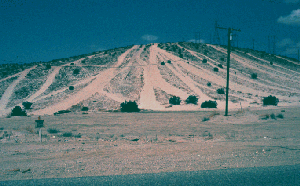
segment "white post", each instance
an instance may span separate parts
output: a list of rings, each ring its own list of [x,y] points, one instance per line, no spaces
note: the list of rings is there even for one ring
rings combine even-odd
[[[40,127],[39,132],[40,142],[42,142],[42,129]]]

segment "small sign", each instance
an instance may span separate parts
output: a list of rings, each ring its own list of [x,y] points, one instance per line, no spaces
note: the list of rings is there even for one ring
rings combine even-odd
[[[35,120],[36,124],[35,128],[40,128],[44,127],[44,120]]]

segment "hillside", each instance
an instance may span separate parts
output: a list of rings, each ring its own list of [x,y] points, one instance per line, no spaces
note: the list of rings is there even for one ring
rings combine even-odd
[[[88,107],[89,111],[98,111],[119,110],[120,104],[126,100],[136,101],[141,109],[165,111],[184,110],[204,110],[199,107],[203,101],[216,100],[218,104],[218,109],[225,109],[225,94],[218,94],[217,89],[226,87],[226,62],[227,50],[221,46],[205,44],[184,43],[174,43],[138,45],[98,52],[88,55],[83,55],[78,57],[52,61],[47,63],[34,63],[22,65],[2,65],[0,77],[0,116],[8,115],[16,105],[22,106],[23,101],[33,102],[32,109],[27,110],[27,114],[39,115],[52,114],[61,110],[81,111],[82,107]],[[300,106],[300,100],[300,63],[295,60],[248,49],[242,49],[234,48],[231,54],[229,108],[234,109],[249,107],[262,107],[262,98],[271,95],[276,96],[280,101],[278,106]],[[183,101],[190,95],[195,95],[199,98],[198,105],[187,104]],[[173,96],[179,96],[182,100],[180,105],[169,106],[169,98]],[[250,77],[253,73],[257,73],[257,78]],[[203,63],[204,58],[207,62]]]

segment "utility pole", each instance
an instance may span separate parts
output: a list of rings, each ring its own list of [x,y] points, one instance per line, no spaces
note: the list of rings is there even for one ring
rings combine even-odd
[[[270,36],[268,36],[268,52],[271,53],[270,44]]]
[[[273,39],[274,37],[273,42],[273,54],[275,54],[276,46],[276,36],[274,34]]]
[[[232,35],[232,31],[240,31],[238,32],[242,31],[239,29],[235,29],[228,27],[230,28],[216,27],[219,29],[223,29],[228,30],[228,40],[227,57],[227,75],[226,92],[226,103],[225,112],[225,116],[228,116],[228,101],[229,85],[229,75],[230,63],[230,59],[231,45]]]
[[[214,43],[218,45],[221,45],[220,39],[218,31],[218,24],[216,20],[215,22],[215,28],[214,39]]]

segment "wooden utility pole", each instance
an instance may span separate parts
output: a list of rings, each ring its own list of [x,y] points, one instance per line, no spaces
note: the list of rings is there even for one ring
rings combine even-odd
[[[230,63],[230,59],[231,45],[232,35],[232,31],[239,31],[240,33],[240,29],[226,28],[220,27],[216,27],[219,29],[224,29],[228,30],[228,40],[227,57],[227,75],[226,92],[226,103],[225,112],[225,116],[228,116],[228,102],[229,86],[229,75]]]

